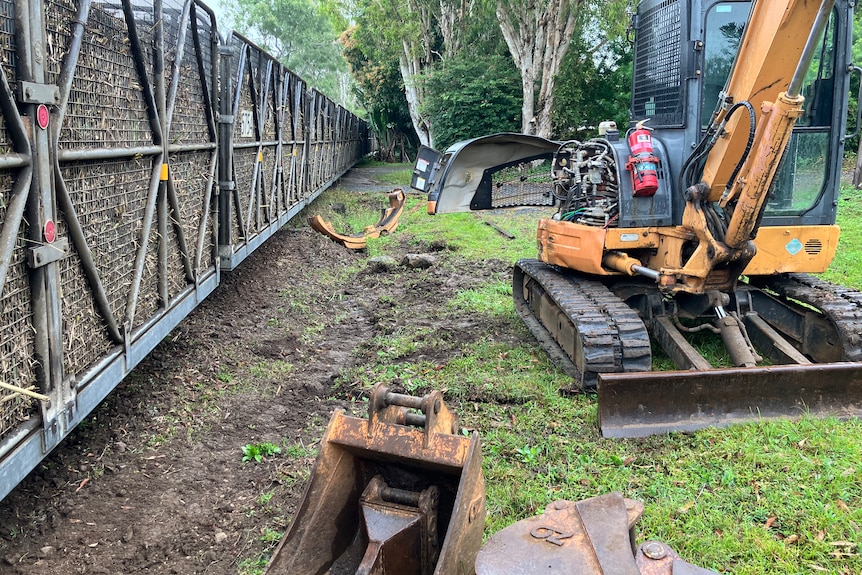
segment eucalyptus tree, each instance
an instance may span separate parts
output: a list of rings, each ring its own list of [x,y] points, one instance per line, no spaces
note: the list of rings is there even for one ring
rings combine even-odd
[[[393,60],[397,62],[403,83],[405,96],[412,124],[421,144],[433,147],[431,122],[423,108],[427,98],[423,79],[435,64],[459,52],[463,47],[463,31],[475,8],[476,0],[357,0],[357,29],[356,42],[366,54],[379,61]]]
[[[283,64],[298,74],[311,85],[348,107],[352,108],[348,92],[345,88],[345,81],[348,77],[347,64],[340,52],[332,19],[316,0],[236,0],[232,2],[221,0],[223,8],[237,30],[268,51]]]
[[[579,25],[592,32],[592,37],[588,40],[582,35],[588,51],[599,50],[607,41],[606,29],[608,25],[617,26],[627,4],[627,0],[497,0],[496,7],[497,20],[514,62],[520,72],[523,94],[521,128],[523,133],[550,137],[552,132],[552,116],[554,105],[554,92],[556,79]],[[602,21],[601,17],[610,17],[608,22]]]

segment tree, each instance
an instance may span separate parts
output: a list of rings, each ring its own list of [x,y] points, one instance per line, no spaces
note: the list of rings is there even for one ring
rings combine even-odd
[[[405,148],[414,148],[416,140],[403,89],[403,82],[396,61],[391,59],[382,61],[373,58],[366,54],[361,43],[356,41],[359,30],[354,26],[347,29],[340,38],[343,53],[349,64],[359,99],[367,112],[369,121],[377,133],[379,147],[378,159],[385,161],[394,161],[396,157],[396,149],[400,144],[402,157],[406,152]]]
[[[472,20],[477,0],[358,0],[358,9],[356,43],[377,61],[393,60],[397,62],[402,77],[407,105],[416,134],[423,145],[434,146],[430,120],[423,113],[426,97],[424,78],[437,63],[457,55],[462,48],[464,32]]]
[[[550,113],[553,97],[554,79],[564,58],[574,31],[580,0],[529,0],[525,2],[517,0],[499,0],[496,11],[500,27],[514,62],[520,72],[522,85],[522,133],[549,137],[551,132]],[[535,86],[540,81],[538,118],[536,114]]]
[[[615,31],[624,20],[625,0],[537,0],[497,0],[496,11],[497,19],[513,60],[521,75],[523,96],[522,111],[522,132],[550,138],[552,127],[552,115],[554,104],[554,92],[556,77],[566,56],[580,16],[601,16],[601,18],[581,19],[583,29],[590,34],[582,34],[583,45],[587,47],[587,53],[594,53],[602,48],[615,35],[608,27],[608,23]],[[539,83],[538,99],[536,99],[536,87]]]
[[[236,2],[223,4],[228,17],[233,21],[235,28],[258,44],[314,87],[348,107],[349,95],[343,86],[347,75],[347,67],[336,42],[337,36],[330,21],[315,0],[236,0]]]
[[[420,78],[426,68],[434,62],[437,46],[430,9],[431,3],[423,0],[361,0],[356,32],[354,38],[358,48],[376,62],[395,61],[401,75],[410,118],[420,142],[425,145],[432,145],[430,125],[420,112],[420,107],[425,95]]]
[[[605,120],[614,120],[623,132],[628,122],[631,92],[632,56],[631,46],[622,38],[612,43],[598,58],[594,55],[584,56],[586,52],[579,43],[574,43],[561,68],[555,93],[555,105],[552,116],[553,133],[560,139],[584,139],[596,136],[598,123]]]

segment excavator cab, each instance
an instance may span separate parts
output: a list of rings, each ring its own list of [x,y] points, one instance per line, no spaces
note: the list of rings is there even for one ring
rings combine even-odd
[[[548,215],[538,220],[538,258],[516,262],[512,276],[515,309],[553,361],[574,378],[575,388],[598,388],[602,431],[606,436],[632,436],[804,413],[847,416],[862,413],[862,319],[862,294],[803,274],[825,272],[836,253],[839,231],[836,220],[849,93],[852,4],[846,0],[796,0],[696,2],[692,0],[643,0],[634,19],[634,55],[630,127],[623,134],[606,124],[599,138],[559,142],[522,134],[496,134],[456,144],[439,157],[426,150],[421,189],[428,192],[430,214],[531,205],[549,205]],[[724,343],[730,363],[714,367],[691,343],[692,333],[713,331]],[[659,346],[679,371],[651,375],[653,345]]]

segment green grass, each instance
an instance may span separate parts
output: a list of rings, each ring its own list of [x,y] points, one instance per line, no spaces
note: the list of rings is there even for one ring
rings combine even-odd
[[[642,538],[664,540],[686,558],[705,567],[732,573],[806,573],[825,569],[830,573],[858,572],[862,490],[858,480],[862,425],[859,421],[813,420],[742,425],[723,430],[704,430],[691,435],[675,434],[641,440],[601,440],[596,430],[596,411],[593,397],[560,397],[555,378],[530,378],[540,396],[515,406],[483,403],[478,411],[459,409],[466,425],[478,427],[482,436],[489,511],[486,533],[494,533],[516,520],[541,512],[546,504],[556,499],[577,500],[616,490],[647,505],[639,530]],[[838,542],[851,542],[852,557],[835,557]]]
[[[426,211],[427,202],[424,195],[414,194],[408,197],[404,212],[401,217],[397,234],[368,241],[368,255],[384,255],[390,242],[402,241],[406,234],[412,243],[418,246],[438,245],[445,239],[445,248],[466,259],[481,260],[492,254],[494,258],[513,261],[526,257],[536,257],[536,227],[539,217],[535,215],[527,216],[505,213],[498,214],[468,213],[444,214],[429,216]],[[515,235],[515,239],[509,239],[484,222],[489,220],[511,234]]]
[[[376,175],[375,179],[381,182],[392,184],[396,186],[409,187],[410,181],[412,177],[412,165],[389,172],[386,172]],[[396,166],[404,166],[404,164],[396,164]]]
[[[459,293],[449,302],[449,306],[467,313],[482,313],[496,316],[512,318],[516,317],[512,302],[512,282],[495,282],[486,284],[478,288],[463,291]]]
[[[487,537],[516,521],[541,512],[548,503],[558,499],[578,500],[614,491],[645,503],[646,510],[638,528],[640,540],[664,540],[688,561],[726,574],[862,574],[862,421],[806,418],[797,421],[765,422],[634,440],[605,440],[598,431],[596,396],[560,394],[571,381],[551,364],[516,317],[511,304],[511,285],[497,277],[454,296],[440,313],[484,315],[523,333],[520,344],[501,343],[492,332],[440,363],[421,358],[421,354],[443,344],[425,329],[409,326],[373,340],[357,352],[362,360],[338,379],[361,388],[395,380],[416,396],[440,388],[465,428],[478,431],[482,439],[488,511],[485,533]],[[395,235],[370,241],[366,256],[388,254],[404,242],[420,251],[441,243],[458,265],[491,258],[511,263],[521,257],[535,257],[536,213],[426,215],[423,196],[411,195]],[[842,235],[837,258],[825,278],[844,285],[862,288],[862,197],[851,189],[838,208]],[[517,236],[511,241],[483,223],[487,219]],[[350,204],[360,210],[369,202]]]
[[[830,267],[822,276],[826,280],[843,285],[850,286],[862,289],[862,233],[862,191],[853,189],[851,185],[845,185],[842,190],[842,197],[839,201],[837,222],[841,229],[838,251]]]

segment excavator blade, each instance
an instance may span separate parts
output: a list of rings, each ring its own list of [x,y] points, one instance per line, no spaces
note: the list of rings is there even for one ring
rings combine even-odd
[[[599,423],[603,436],[609,438],[643,437],[677,431],[689,432],[706,427],[806,416],[847,418],[862,416],[862,363],[844,362],[802,365],[785,365],[760,368],[733,368],[698,371],[607,373],[598,375]]]

